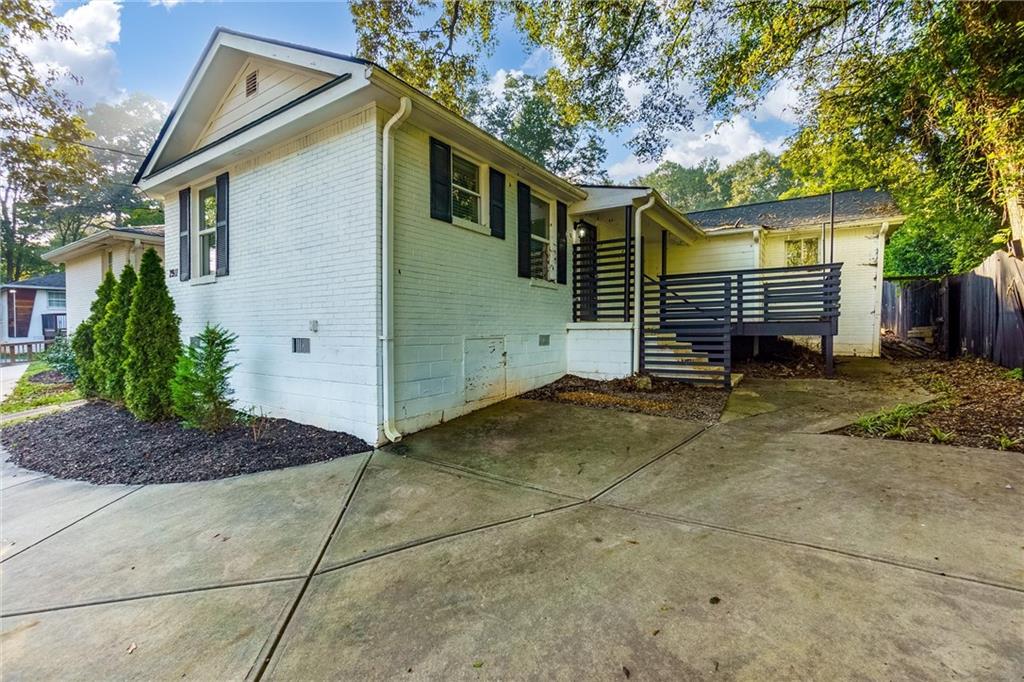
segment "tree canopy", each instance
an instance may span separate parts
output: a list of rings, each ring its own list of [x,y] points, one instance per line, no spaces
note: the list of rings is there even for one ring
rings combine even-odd
[[[483,60],[496,48],[499,22],[512,23],[526,47],[547,52],[552,65],[542,77],[543,92],[561,121],[568,125],[590,124],[609,131],[631,130],[630,146],[642,161],[659,159],[672,132],[690,126],[696,114],[726,118],[755,106],[782,81],[796,84],[801,121],[793,152],[783,165],[792,170],[803,192],[817,186],[832,189],[881,184],[909,206],[968,207],[956,220],[1001,213],[1018,240],[1023,229],[1020,206],[1024,133],[1024,3],[1006,1],[978,3],[939,0],[789,0],[726,3],[715,0],[663,3],[652,1],[537,0],[533,2],[493,2],[489,0],[359,0],[352,5],[361,54],[382,63],[458,112],[469,113],[483,74]]]

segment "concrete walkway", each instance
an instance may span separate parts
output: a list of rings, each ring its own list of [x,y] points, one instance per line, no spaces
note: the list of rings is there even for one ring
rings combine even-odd
[[[27,369],[30,363],[17,363],[19,364],[0,365],[0,403],[10,395],[18,381]]]
[[[351,679],[355,678],[560,679],[970,678],[1019,679],[1024,672],[1023,459],[1018,455],[985,450],[853,439],[821,433],[867,409],[928,398],[908,385],[886,383],[871,372],[837,381],[745,381],[731,400],[723,422],[708,429],[683,421],[514,399],[417,435],[384,450],[318,464],[212,482],[155,486],[94,486],[39,477],[5,464],[2,473],[2,642],[4,679]]]

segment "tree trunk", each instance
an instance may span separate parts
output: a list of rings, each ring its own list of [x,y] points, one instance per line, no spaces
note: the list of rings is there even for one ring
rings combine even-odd
[[[1022,206],[1019,195],[1013,194],[1009,194],[1006,200],[1006,208],[1011,232],[1010,243],[1010,253],[1018,259],[1024,259],[1024,206]]]

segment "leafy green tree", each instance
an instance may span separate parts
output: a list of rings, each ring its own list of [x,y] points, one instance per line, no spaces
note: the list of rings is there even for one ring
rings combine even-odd
[[[207,431],[218,431],[233,422],[232,398],[233,391],[229,384],[230,373],[237,366],[228,364],[228,356],[236,351],[235,343],[238,337],[217,326],[207,325],[193,344],[185,347],[179,356],[171,384],[174,411],[187,426],[200,428]]]
[[[125,343],[126,322],[132,305],[137,279],[134,269],[129,262],[124,267],[102,318],[94,327],[94,359],[98,381],[100,396],[111,401],[120,402],[125,398],[125,377],[124,364],[127,354]]]
[[[623,2],[588,0],[537,0],[533,2],[359,0],[351,5],[361,52],[461,112],[480,77],[482,63],[498,44],[494,26],[511,19],[525,45],[550,53],[552,66],[544,75],[544,89],[565,122],[587,121],[610,130],[634,129],[630,145],[642,160],[656,160],[666,147],[670,132],[691,125],[696,111],[724,118],[756,106],[784,78],[795,83],[801,97],[805,125],[821,128],[821,142],[836,147],[831,133],[842,128],[868,156],[889,155],[895,166],[903,157],[961,190],[978,189],[1006,214],[1014,237],[1023,238],[1024,224],[1020,201],[1024,179],[1024,3],[1010,1],[908,0],[844,1],[840,0],[722,3],[709,0],[681,3]],[[844,126],[845,113],[860,111],[863,126]],[[627,89],[643,95],[627,98]]]
[[[108,271],[96,291],[90,310],[90,316],[77,326],[72,339],[72,349],[74,350],[79,373],[76,385],[83,396],[89,398],[99,396],[100,386],[100,377],[94,354],[95,337],[94,329],[105,313],[107,305],[113,296],[117,283],[116,279],[112,272]]]
[[[551,99],[546,95],[543,81],[524,75],[509,75],[499,96],[484,95],[479,120],[481,127],[552,172],[576,182],[606,182],[608,178],[603,168],[607,153],[596,127],[590,124],[571,124],[561,119]]]
[[[153,421],[170,417],[174,411],[170,386],[180,348],[179,333],[179,319],[175,313],[173,300],[168,291],[160,257],[151,247],[143,253],[138,281],[136,285],[128,318],[125,339],[127,358],[125,362],[125,404],[138,419]]]
[[[717,159],[705,159],[695,166],[686,167],[671,161],[662,162],[653,172],[635,179],[633,184],[656,187],[675,208],[685,211],[694,211],[748,203],[776,200],[794,187],[793,173],[782,166],[779,157],[765,150],[741,158],[722,169]]]

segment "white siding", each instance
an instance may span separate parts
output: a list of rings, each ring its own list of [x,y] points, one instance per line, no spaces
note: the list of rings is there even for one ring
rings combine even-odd
[[[672,273],[688,273],[757,268],[758,247],[751,233],[740,233],[726,236],[712,237],[697,240],[691,245],[669,243],[667,258],[667,272]],[[645,270],[648,274],[655,275],[660,271],[660,242],[656,240],[645,240]]]
[[[835,354],[847,355],[877,356],[879,351],[879,317],[877,293],[879,226],[862,228],[836,229],[834,260],[842,263],[839,332],[834,341]],[[773,235],[764,233],[763,267],[785,267],[785,246],[786,234]],[[808,346],[818,344],[819,339],[807,339]],[[808,233],[802,236],[819,236],[819,233]],[[791,232],[788,238],[796,238]]]
[[[282,64],[269,60],[253,58],[247,61],[225,93],[224,97],[194,147],[198,148],[210,143],[324,84],[331,79],[328,75]],[[254,70],[257,74],[257,94],[246,96],[246,77]]]
[[[183,341],[200,331],[205,323],[218,324],[238,335],[237,367],[231,380],[240,404],[264,409],[269,415],[348,432],[376,444],[380,439],[378,356],[379,315],[378,242],[379,206],[376,116],[372,107],[334,122],[226,169],[230,174],[230,275],[204,283],[195,276],[199,265],[193,260],[193,280],[183,283],[176,277],[167,280],[181,320]],[[178,208],[176,192],[166,196],[166,269],[178,269]],[[292,354],[292,337],[310,337],[310,354]],[[310,331],[311,321],[317,321],[318,331]],[[193,183],[194,190],[205,183]]]
[[[163,246],[146,244],[136,249],[131,241],[119,241],[111,245],[99,245],[93,250],[65,262],[67,294],[67,317],[69,334],[74,332],[78,325],[89,316],[91,304],[95,297],[95,293],[108,266],[111,261],[114,274],[119,277],[126,262],[131,262],[134,268],[138,269],[142,253],[148,248],[155,248],[160,256],[163,257]]]
[[[8,313],[7,309],[9,290],[5,289],[0,297],[0,321],[2,321],[2,341],[9,342],[43,341],[43,334],[42,315],[45,314],[65,312],[65,307],[57,306],[53,307],[49,306],[47,290],[17,289],[18,298],[33,296],[34,303],[27,336],[21,337],[8,337]]]
[[[557,379],[566,373],[566,324],[571,320],[571,287],[567,285],[538,286],[517,276],[516,233],[516,179],[508,169],[499,169],[506,173],[506,238],[502,240],[429,218],[428,134],[408,122],[396,131],[395,244],[395,384],[397,427],[405,433],[421,429]],[[467,344],[467,340],[502,338],[506,355],[506,388],[478,401],[467,403],[465,367],[467,349],[473,364],[475,349],[490,344]],[[540,346],[541,334],[550,337],[548,346]]]
[[[569,325],[567,341],[567,373],[592,379],[605,380],[627,377],[632,373],[632,325],[628,323],[612,323],[586,322]]]

